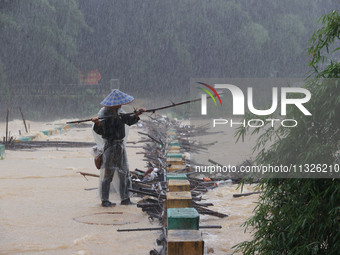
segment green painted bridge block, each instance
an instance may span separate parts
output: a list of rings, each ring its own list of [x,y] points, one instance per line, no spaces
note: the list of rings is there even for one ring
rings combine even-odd
[[[199,214],[195,208],[169,208],[168,210],[167,208],[167,213],[168,229],[179,229],[194,230],[198,230],[199,228]]]
[[[178,179],[187,180],[187,175],[183,173],[179,174],[173,173],[168,173],[167,176],[167,180],[174,179]]]
[[[167,158],[182,158],[182,154],[180,153],[168,153],[167,156]]]
[[[0,157],[2,157],[4,155],[5,151],[5,145],[1,144],[0,145]]]
[[[50,130],[45,130],[41,131],[44,135],[49,136],[50,136]]]
[[[168,144],[171,146],[180,146],[180,143],[177,141],[173,141]]]
[[[61,127],[56,127],[55,130],[56,130],[61,134],[63,130],[63,128]]]
[[[23,136],[25,137],[20,137],[16,140],[25,142],[28,141],[32,141],[32,138],[34,137],[30,136]]]

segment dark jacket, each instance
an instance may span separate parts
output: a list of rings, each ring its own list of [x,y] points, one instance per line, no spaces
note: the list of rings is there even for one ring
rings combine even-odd
[[[120,140],[124,139],[125,135],[125,124],[130,126],[138,122],[140,118],[134,115],[121,115],[117,114],[117,111],[113,111],[109,109],[104,109],[103,116],[103,117],[107,116],[111,116],[111,117],[100,120],[100,125],[99,127],[96,123],[93,128],[96,133],[102,136],[102,138],[107,140],[110,141],[116,140]]]

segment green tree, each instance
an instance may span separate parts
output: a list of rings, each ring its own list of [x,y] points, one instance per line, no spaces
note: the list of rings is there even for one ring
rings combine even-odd
[[[0,13],[0,24],[1,30],[0,34],[3,35],[6,33],[10,33],[8,32],[12,30],[18,32],[19,28],[19,27],[15,20],[9,15],[5,13],[1,12]],[[2,60],[4,54],[7,49],[5,47],[1,47],[0,52],[0,87],[2,91],[6,90],[6,74],[4,64]],[[5,36],[0,36],[0,45],[6,45],[8,38],[4,37]],[[1,6],[4,2],[0,2],[0,9],[1,11]]]
[[[339,179],[263,179],[259,185],[263,192],[254,211],[254,216],[243,225],[253,232],[253,239],[239,244],[236,249],[244,254],[339,254],[340,246],[340,183]],[[286,117],[296,119],[299,123],[296,128],[286,129],[281,127],[275,130],[271,128],[261,134],[256,147],[261,150],[256,159],[258,163],[268,163],[274,165],[280,164],[287,165],[291,164],[302,165],[306,163],[318,163],[330,165],[339,164],[340,134],[339,130],[340,124],[340,83],[338,79],[324,82],[314,78],[340,78],[340,62],[333,57],[340,49],[333,46],[338,46],[340,41],[340,16],[338,11],[334,11],[327,15],[324,15],[321,19],[322,26],[312,36],[309,52],[312,56],[310,63],[315,72],[314,77],[309,80],[305,86],[312,92],[312,98],[306,107],[313,113],[311,117],[301,116],[298,110],[290,108]],[[266,150],[264,145],[273,137],[281,137]],[[239,137],[243,137],[247,130],[241,129],[238,133]],[[255,133],[261,130],[257,129]]]
[[[77,36],[81,28],[86,27],[85,21],[78,7],[76,0],[66,1],[68,0],[28,0],[26,1],[14,0],[0,2],[0,23],[5,28],[0,30],[1,40],[0,60],[2,60],[4,73],[9,83],[29,84],[36,83],[68,83],[77,82],[78,76],[78,70],[74,63],[74,58],[78,54],[77,47]]]
[[[315,29],[314,19],[332,6],[332,0],[302,0],[298,1],[290,0],[285,1],[273,0],[247,0],[243,1],[223,0],[206,1],[202,0],[175,0],[169,1],[159,0],[147,1],[129,0],[103,1],[83,0],[78,2],[86,21],[93,31],[85,31],[79,35],[79,45],[80,53],[77,59],[77,66],[84,70],[98,69],[102,75],[102,82],[107,82],[113,78],[118,78],[122,87],[135,93],[153,93],[155,87],[162,91],[177,93],[179,89],[188,91],[188,85],[190,77],[259,77],[278,76],[283,77],[300,76],[308,70],[307,40]]]

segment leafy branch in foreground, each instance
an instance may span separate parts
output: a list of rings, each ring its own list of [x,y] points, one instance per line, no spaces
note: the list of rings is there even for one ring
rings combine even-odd
[[[253,216],[243,225],[247,231],[252,231],[252,240],[243,242],[236,246],[236,251],[245,254],[338,254],[340,247],[340,183],[339,179],[304,179],[292,178],[290,179],[264,179],[259,183],[259,187],[262,191]],[[329,55],[340,49],[330,50],[333,45],[339,45],[340,29],[340,16],[338,11],[334,11],[320,19],[322,27],[315,32],[311,40],[309,51],[312,55],[310,65],[315,70],[315,77],[308,80],[304,86],[312,93],[312,97],[306,107],[312,112],[312,116],[302,116],[298,109],[290,108],[287,113],[287,117],[298,121],[298,127],[287,129],[283,127],[264,129],[255,129],[252,133],[261,133],[255,148],[260,151],[256,159],[257,163],[276,165],[281,164],[285,165],[292,164],[300,165],[313,163],[330,165],[339,164],[340,136],[340,81],[336,79],[319,80],[315,78],[340,78],[340,63],[333,59],[329,60]],[[237,134],[238,138],[243,138],[250,131],[245,128],[240,128]],[[327,62],[327,66],[322,66]],[[272,144],[267,144],[272,140]]]

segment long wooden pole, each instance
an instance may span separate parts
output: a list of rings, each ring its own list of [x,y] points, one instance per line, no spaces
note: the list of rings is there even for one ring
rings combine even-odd
[[[261,192],[262,191],[259,191],[255,192],[245,193],[237,194],[233,194],[233,197],[237,198],[238,197],[247,196],[255,194],[260,194]]]
[[[143,228],[127,229],[117,229],[117,232],[122,232],[139,231],[150,231],[159,230],[163,230],[163,227],[155,227],[153,228]],[[202,229],[220,229],[223,227],[220,225],[200,225],[199,228]]]
[[[157,111],[170,108],[178,106],[199,101],[201,101],[201,98],[196,98],[198,99],[189,100],[178,103],[174,103],[170,105],[165,106],[151,109],[146,110],[145,112],[149,112],[153,113]],[[128,113],[124,113],[123,115],[130,115],[135,113],[136,112],[132,112]]]
[[[145,111],[143,111],[147,113],[150,112],[154,113],[156,111],[165,109],[170,108],[177,106],[194,102],[202,100],[201,99],[200,97],[199,99],[189,100],[178,103],[174,103],[170,105],[165,106],[157,108],[149,109]],[[65,123],[70,124],[79,123],[91,121],[93,119],[83,119],[85,120],[80,120],[67,122]],[[126,113],[122,113],[119,115],[132,115],[138,113],[136,110],[135,112]],[[98,118],[101,119],[113,117],[116,117],[114,116],[105,116],[105,117]]]
[[[99,175],[98,174],[94,174],[82,172],[80,171],[81,172],[77,172],[80,174],[84,176],[84,177],[87,176],[95,177],[99,177]]]
[[[8,139],[8,124],[9,114],[10,108],[7,108],[6,123],[6,134],[5,143],[7,143]]]
[[[21,107],[19,107],[20,112],[22,117],[26,132],[27,133],[28,133],[28,129],[26,123],[26,121],[23,114]]]
[[[170,105],[160,107],[151,109],[147,109],[146,111],[143,111],[147,113],[149,112],[154,113],[157,111],[166,109],[174,107],[181,105],[187,104],[195,102],[201,101],[201,98],[198,98],[196,99],[184,101],[178,103],[174,103]],[[84,119],[86,120],[81,120],[66,122],[68,124],[80,123],[85,122],[91,121],[93,119]],[[125,113],[119,114],[122,115],[130,115],[138,113],[136,110],[135,112]],[[115,116],[105,116],[107,117],[99,118],[100,119],[109,118]],[[213,96],[216,97],[216,95]]]

